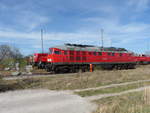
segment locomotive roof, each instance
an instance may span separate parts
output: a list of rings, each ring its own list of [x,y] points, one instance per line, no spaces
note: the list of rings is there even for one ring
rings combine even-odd
[[[61,45],[53,47],[53,48],[57,48],[63,50],[69,50],[84,51],[95,51],[99,52],[106,51],[121,52],[128,52],[125,48],[121,48],[109,47],[102,47],[90,45],[86,45],[74,44],[63,44],[65,45]]]

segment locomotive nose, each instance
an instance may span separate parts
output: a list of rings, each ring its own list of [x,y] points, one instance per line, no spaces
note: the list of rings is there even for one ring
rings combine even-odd
[[[52,59],[50,58],[47,59],[48,62],[52,62]]]

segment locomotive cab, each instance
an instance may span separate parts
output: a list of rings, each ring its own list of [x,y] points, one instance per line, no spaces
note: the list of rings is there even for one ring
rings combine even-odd
[[[56,48],[50,48],[49,51],[47,58],[47,63],[46,70],[49,71],[53,71],[55,68],[55,66],[61,63],[62,63],[62,51],[60,49]]]
[[[49,51],[48,55],[47,62],[52,63],[56,62],[61,61],[61,50],[56,48],[50,48]]]
[[[48,54],[47,58],[47,62],[50,63],[52,62],[52,58],[53,50],[54,49],[50,48]]]

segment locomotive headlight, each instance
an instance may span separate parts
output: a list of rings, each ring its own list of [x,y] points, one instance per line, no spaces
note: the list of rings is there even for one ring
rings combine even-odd
[[[49,58],[47,61],[50,62],[53,60]]]

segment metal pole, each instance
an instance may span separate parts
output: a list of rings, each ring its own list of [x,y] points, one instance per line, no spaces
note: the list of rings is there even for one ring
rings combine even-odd
[[[149,41],[147,41],[147,48],[149,52]]]
[[[101,31],[101,38],[102,50],[103,48],[103,32],[104,32],[102,28]]]
[[[41,29],[41,43],[42,49],[42,53],[44,53],[43,40],[43,29]]]
[[[112,40],[110,38],[110,45],[112,48]]]

